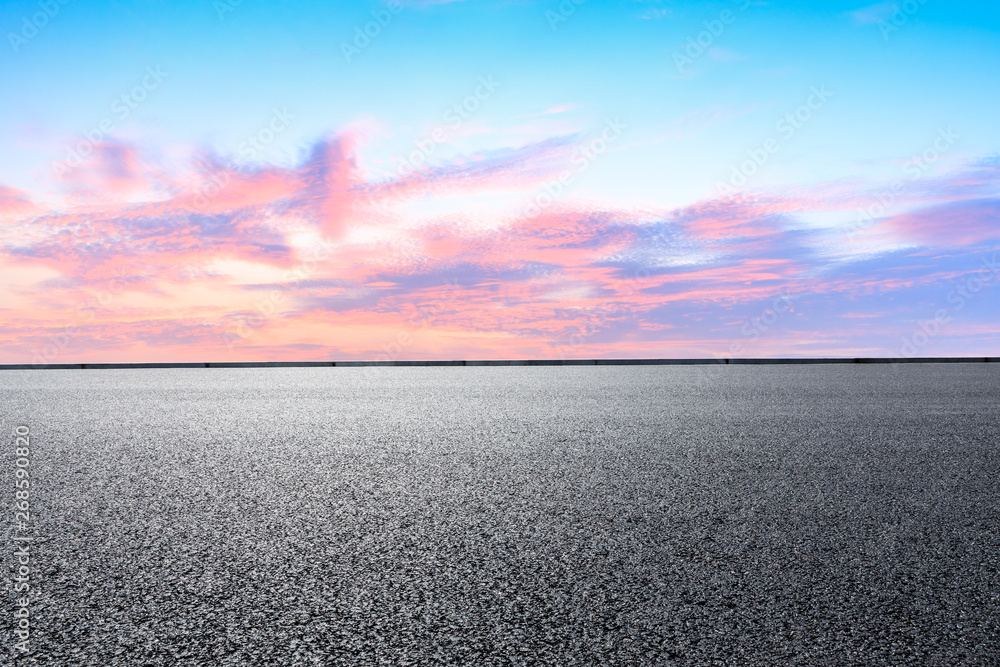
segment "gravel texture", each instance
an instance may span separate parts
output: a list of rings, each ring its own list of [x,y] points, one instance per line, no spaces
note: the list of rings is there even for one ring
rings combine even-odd
[[[31,429],[33,547],[30,655],[13,652],[12,539],[5,540],[7,588],[0,626],[5,664],[84,665],[598,665],[853,665],[1000,665],[1000,366],[961,365],[405,368],[321,368],[7,371],[0,375],[0,416],[6,434],[18,423]],[[14,442],[7,442],[0,482],[13,497]]]

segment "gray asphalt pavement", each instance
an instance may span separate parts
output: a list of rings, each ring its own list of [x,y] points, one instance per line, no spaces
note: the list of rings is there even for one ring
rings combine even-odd
[[[80,665],[884,665],[1000,665],[1000,367],[994,364],[925,365],[623,367],[307,368],[6,371],[0,377],[0,415],[5,433],[22,424],[31,430],[31,653],[21,656],[14,645],[14,441],[7,438],[0,478],[10,509],[4,518],[7,588],[0,630],[9,664]]]

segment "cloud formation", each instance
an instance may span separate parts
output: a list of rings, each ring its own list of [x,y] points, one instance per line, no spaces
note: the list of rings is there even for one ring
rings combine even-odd
[[[575,134],[456,158],[389,179],[365,177],[358,136],[346,133],[316,142],[300,164],[237,166],[207,154],[170,167],[148,161],[139,147],[112,141],[99,145],[87,163],[63,178],[61,199],[49,201],[0,187],[0,271],[10,278],[5,283],[0,359],[7,363],[168,360],[576,357],[858,355],[907,354],[914,331],[948,305],[951,289],[978,275],[979,285],[919,349],[920,354],[980,354],[1000,341],[990,306],[997,299],[995,257],[1000,248],[1000,171],[990,158],[933,181],[865,228],[846,233],[871,195],[827,183],[793,194],[756,193],[699,202],[677,210],[632,210],[582,205],[572,192],[530,217],[525,207],[565,165],[583,139]],[[468,211],[462,202],[487,195],[496,199],[496,209]],[[804,219],[821,213],[827,225],[805,224]]]

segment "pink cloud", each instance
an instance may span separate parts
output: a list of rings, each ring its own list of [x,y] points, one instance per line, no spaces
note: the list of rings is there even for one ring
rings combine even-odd
[[[0,359],[16,363],[39,355],[51,361],[231,360],[394,356],[401,358],[567,356],[679,356],[726,352],[735,340],[758,355],[838,349],[831,332],[836,322],[877,320],[892,332],[910,327],[906,308],[886,308],[886,299],[932,306],[946,296],[933,291],[973,272],[971,255],[998,246],[997,200],[971,196],[996,186],[988,170],[961,174],[927,189],[956,195],[883,220],[879,223],[917,250],[887,252],[843,267],[817,249],[819,234],[791,224],[802,211],[820,210],[831,201],[820,188],[794,196],[703,201],[675,211],[597,210],[567,199],[536,216],[482,221],[474,215],[432,215],[414,221],[399,206],[423,197],[467,196],[509,185],[541,187],[561,167],[577,139],[572,136],[463,157],[387,181],[366,181],[357,165],[358,137],[345,135],[319,142],[300,166],[224,166],[210,156],[175,172],[152,168],[135,146],[102,145],[85,171],[65,177],[72,188],[61,202],[42,205],[23,192],[0,188],[0,213],[4,228],[0,270],[38,273],[4,294],[35,307],[6,309],[0,336]],[[752,345],[741,331],[785,292],[807,295]],[[886,343],[870,339],[840,349],[874,349]],[[321,256],[301,236],[326,240]],[[38,345],[57,345],[55,356],[39,352]],[[219,269],[220,260],[242,265]]]
[[[35,207],[30,198],[26,193],[10,188],[0,186],[0,215],[7,219],[11,219],[24,216],[34,210]]]
[[[953,202],[926,208],[888,218],[885,222],[886,226],[904,238],[917,241],[925,245],[942,246],[963,246],[990,240],[1000,241],[1000,199],[984,199]]]

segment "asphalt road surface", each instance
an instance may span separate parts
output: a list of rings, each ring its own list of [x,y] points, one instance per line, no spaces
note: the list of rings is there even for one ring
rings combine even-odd
[[[993,364],[936,365],[412,368],[321,368],[8,371],[0,374],[0,417],[5,434],[20,425],[30,429],[30,524],[18,532],[14,518],[15,441],[7,437],[2,468],[7,590],[0,625],[4,664],[83,665],[715,665],[1000,665],[1000,367]],[[15,650],[15,536],[36,536],[30,547],[30,653]]]

